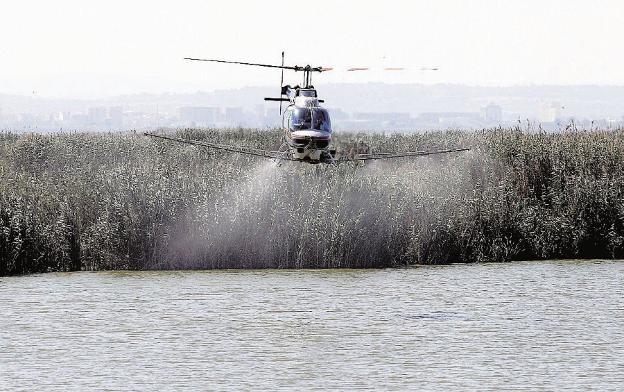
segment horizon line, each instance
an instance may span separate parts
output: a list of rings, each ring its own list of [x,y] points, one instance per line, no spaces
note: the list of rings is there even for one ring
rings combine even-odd
[[[88,97],[79,94],[72,96],[39,95],[35,89],[32,94],[20,93],[0,92],[0,96],[7,97],[31,98],[61,100],[79,100],[83,101],[94,100],[104,100],[122,97],[142,96],[183,95],[210,94],[227,91],[238,91],[248,89],[261,89],[274,88],[274,86],[268,85],[247,85],[249,86],[226,88],[204,89],[199,89],[195,91],[183,91],[167,90],[156,92],[140,91]],[[487,89],[524,88],[541,88],[545,87],[554,88],[624,88],[624,83],[620,84],[606,84],[590,83],[568,84],[541,84],[533,83],[506,85],[488,85],[453,83],[420,83],[416,82],[400,83],[378,82],[333,82],[322,85],[325,86],[359,86],[374,85],[397,86],[413,86],[436,87],[442,86]]]

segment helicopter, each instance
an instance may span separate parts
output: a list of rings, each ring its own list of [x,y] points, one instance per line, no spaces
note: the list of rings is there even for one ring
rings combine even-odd
[[[187,57],[183,60],[193,61],[221,63],[281,69],[280,97],[268,97],[263,100],[279,102],[283,133],[280,148],[275,151],[271,151],[241,146],[225,145],[188,139],[179,138],[146,132],[145,136],[194,145],[203,147],[284,161],[303,162],[313,164],[323,163],[336,165],[342,162],[349,162],[413,157],[469,151],[469,148],[463,148],[429,151],[412,151],[385,153],[379,152],[371,153],[367,152],[337,155],[336,150],[332,145],[332,128],[328,110],[319,105],[325,101],[319,98],[317,91],[312,84],[312,74],[330,71],[335,68],[316,66],[289,66],[284,64],[284,52],[282,52],[281,65],[276,65],[215,59],[208,59]],[[284,85],[284,70],[303,72],[303,84],[294,86]],[[346,69],[350,72],[368,70],[368,67],[354,67]],[[402,70],[404,68],[390,67],[383,70],[392,71]],[[437,70],[437,68],[423,67],[419,70]],[[283,102],[289,103],[286,108],[282,111]]]

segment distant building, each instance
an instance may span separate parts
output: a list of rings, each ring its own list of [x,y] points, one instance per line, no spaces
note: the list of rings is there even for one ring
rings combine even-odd
[[[54,112],[49,115],[49,121],[52,123],[60,123],[64,121],[64,114],[61,112]]]
[[[420,122],[433,124],[454,123],[460,123],[463,121],[467,121],[471,123],[479,122],[480,118],[479,113],[475,112],[432,112],[428,113],[422,113],[416,118]]]
[[[131,110],[124,113],[124,125],[129,128],[134,129],[141,128],[153,125],[149,120],[149,114],[141,111],[133,111]]]
[[[89,116],[86,114],[82,114],[78,113],[71,116],[71,124],[73,127],[80,128],[89,125],[90,119],[89,121]]]
[[[418,121],[427,124],[436,124],[440,122],[440,113],[436,113],[432,112],[430,113],[420,113],[417,118]]]
[[[122,107],[118,106],[113,106],[115,107],[110,107],[108,111],[108,118],[109,126],[113,128],[122,128],[123,126],[123,111]]]
[[[92,107],[88,109],[88,113],[87,114],[89,125],[103,125],[105,122],[107,118],[107,111],[105,107]]]
[[[353,120],[364,121],[391,122],[403,121],[407,121],[411,118],[409,113],[399,112],[357,112],[353,114]]]
[[[501,106],[491,103],[483,108],[483,114],[484,120],[488,123],[500,123],[502,120],[502,110]]]
[[[18,119],[19,122],[24,124],[27,125],[32,125],[35,123],[36,119],[35,115],[31,113],[20,113]]]
[[[557,119],[561,117],[561,111],[562,107],[559,103],[555,102],[542,102],[540,106],[538,113],[538,121],[546,123],[554,123]]]
[[[336,120],[333,123],[341,129],[360,130],[377,130],[402,129],[408,126],[412,120],[409,113],[403,112],[355,112],[350,119],[344,112],[340,111],[334,115],[332,111],[329,112],[333,120]]]
[[[220,112],[219,108],[215,107],[181,107],[179,110],[180,118],[181,122],[185,125],[194,126],[214,126],[219,120],[219,116]]]
[[[228,125],[233,126],[238,126],[243,125],[246,121],[245,115],[242,107],[229,107],[225,109],[225,121]]]
[[[13,113],[4,113],[2,119],[3,124],[8,125],[16,125],[19,121],[19,117],[17,114]]]

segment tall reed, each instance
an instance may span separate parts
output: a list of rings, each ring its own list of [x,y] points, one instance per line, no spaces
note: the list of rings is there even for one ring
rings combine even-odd
[[[62,133],[53,135],[0,133],[0,275],[53,271],[120,269],[227,268],[285,268],[384,267],[401,265],[553,258],[622,258],[624,254],[624,131],[620,130],[568,130],[559,134],[498,128],[474,132],[451,131],[420,134],[343,134],[336,136],[339,150],[391,151],[469,146],[471,152],[364,164],[342,164],[338,167],[288,163],[277,166],[270,161],[157,140],[131,133]],[[186,129],[174,131],[178,136],[271,149],[277,147],[278,130],[210,129]]]

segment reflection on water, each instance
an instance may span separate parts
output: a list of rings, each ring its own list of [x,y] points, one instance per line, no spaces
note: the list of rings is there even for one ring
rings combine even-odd
[[[389,270],[122,272],[53,274],[0,278],[0,389],[42,390],[114,389],[118,390],[292,389],[491,389],[502,390],[525,389],[621,389],[624,383],[624,262],[530,262],[507,264],[460,265]]]

